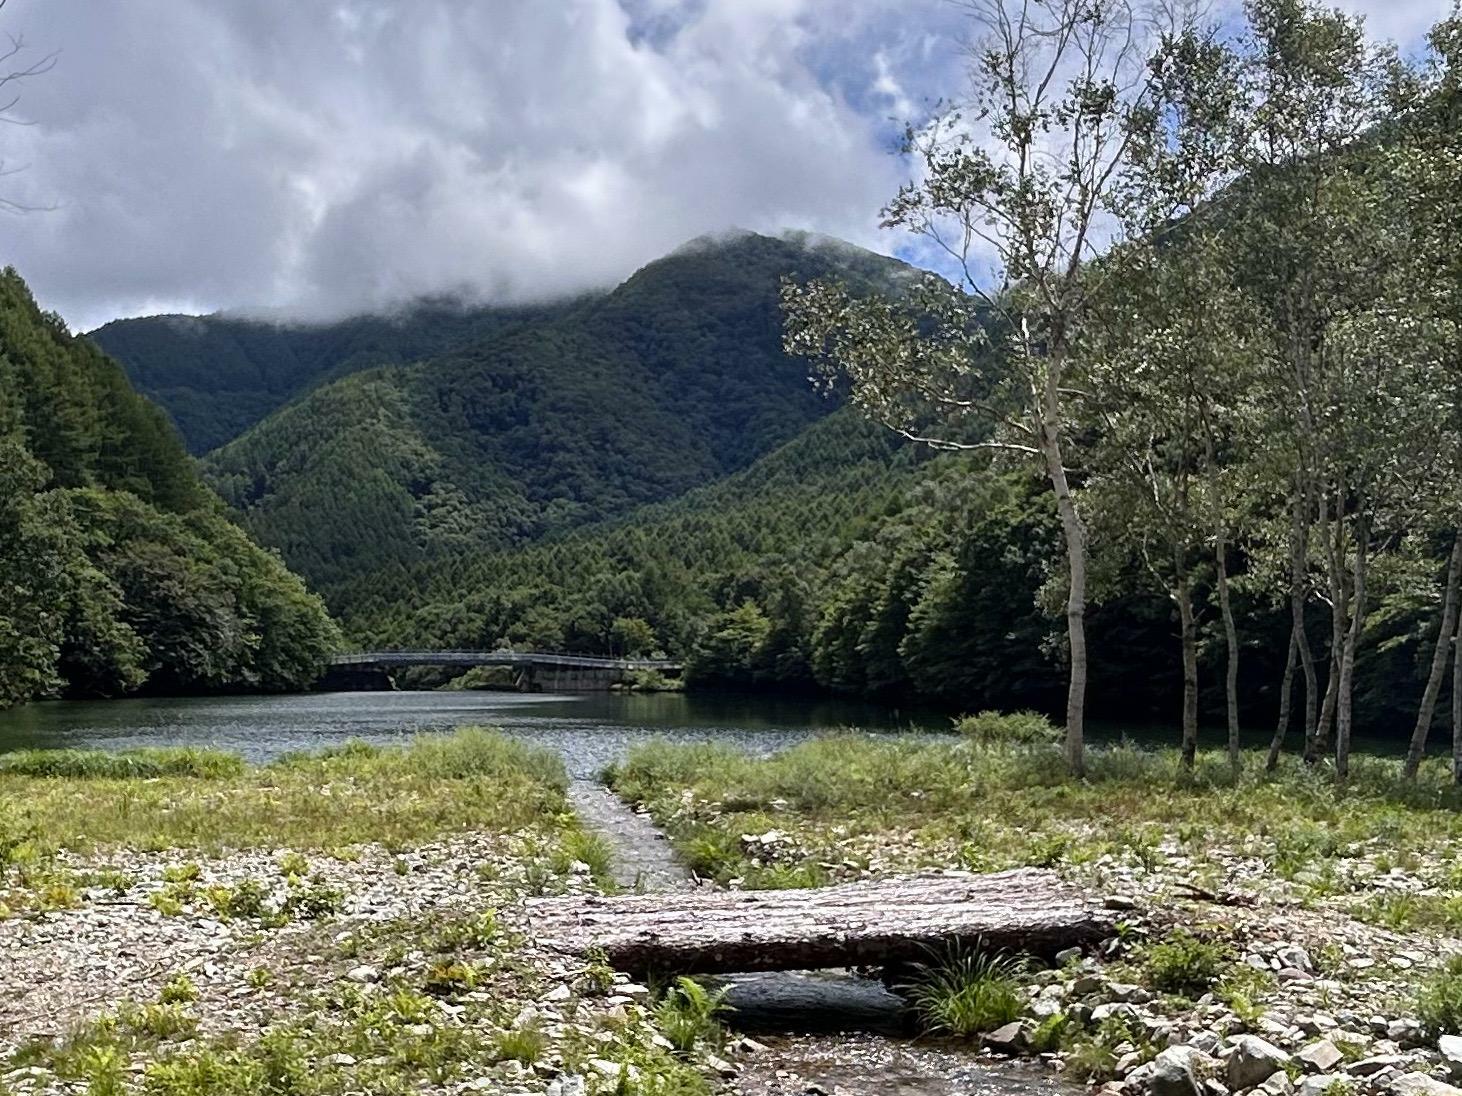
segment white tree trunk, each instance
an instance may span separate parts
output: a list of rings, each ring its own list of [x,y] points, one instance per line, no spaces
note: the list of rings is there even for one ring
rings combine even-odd
[[[1266,760],[1266,771],[1275,771],[1292,718],[1293,681],[1299,652],[1299,637],[1297,627],[1292,623],[1284,672],[1281,687],[1279,712],[1274,733]]]
[[[1060,436],[1059,370],[1053,362],[1047,370],[1044,398],[1044,411],[1040,428],[1041,448],[1055,495],[1064,538],[1068,567],[1068,595],[1066,609],[1070,663],[1065,744],[1065,753],[1069,772],[1079,777],[1085,775],[1084,708],[1088,669],[1084,621],[1087,582],[1086,533],[1072,495],[1065,467]]]
[[[1342,652],[1336,706],[1336,781],[1348,779],[1353,719],[1353,685],[1356,651],[1364,626],[1366,611],[1367,552],[1369,535],[1366,519],[1363,514],[1357,521],[1353,574],[1353,598]]]
[[[1182,729],[1181,757],[1184,769],[1193,770],[1196,755],[1198,731],[1198,689],[1197,634],[1189,577],[1182,551],[1175,551],[1175,580],[1173,596],[1179,610],[1181,655],[1183,676]]]
[[[1405,779],[1415,781],[1434,718],[1436,704],[1445,673],[1456,624],[1458,584],[1462,577],[1462,530],[1455,535],[1446,576],[1440,626],[1431,661],[1430,671],[1423,693],[1404,768]]]

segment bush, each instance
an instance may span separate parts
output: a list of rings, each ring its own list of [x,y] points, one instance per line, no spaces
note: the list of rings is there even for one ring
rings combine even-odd
[[[958,734],[980,744],[1014,743],[1025,744],[1046,744],[1059,742],[1063,732],[1042,714],[1029,710],[1013,713],[989,711],[961,717],[954,722]]]
[[[1428,978],[1419,991],[1417,1003],[1417,1015],[1433,1037],[1445,1034],[1462,1034],[1462,956],[1452,956],[1443,967]]]
[[[898,987],[910,1000],[924,1027],[929,1031],[964,1036],[990,1031],[1016,1020],[1020,1016],[1023,1003],[1019,981],[1022,968],[1017,960],[978,948],[956,947],[928,962],[915,965],[911,979]]]
[[[1220,943],[1202,940],[1184,931],[1177,931],[1170,939],[1152,946],[1148,951],[1146,959],[1146,977],[1150,986],[1158,991],[1196,998],[1207,992],[1222,975],[1230,960],[1228,949]]]

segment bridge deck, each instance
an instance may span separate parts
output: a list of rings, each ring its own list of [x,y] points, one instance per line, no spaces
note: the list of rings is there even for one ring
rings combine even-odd
[[[1063,883],[1053,871],[1023,869],[991,875],[928,875],[859,882],[819,889],[740,892],[698,891],[641,896],[581,897],[534,900],[527,908],[533,936],[556,950],[581,955],[601,951],[617,970],[719,973],[884,965],[927,959],[929,947],[961,942],[1049,956],[1066,947],[1095,943],[1115,931],[1114,918],[1099,901]]]
[[[413,666],[455,666],[512,665],[593,670],[657,670],[665,672],[679,672],[683,665],[675,660],[619,658],[528,652],[451,650],[445,651],[399,650],[338,654],[331,659],[331,665],[339,667],[358,666],[400,667]]]

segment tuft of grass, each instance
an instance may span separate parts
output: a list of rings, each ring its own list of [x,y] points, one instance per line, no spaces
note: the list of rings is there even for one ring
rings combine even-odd
[[[1043,714],[1028,710],[1011,713],[986,711],[957,718],[954,722],[955,730],[966,739],[982,745],[999,744],[1025,744],[1029,745],[1052,744],[1061,741],[1063,732]]]
[[[1145,979],[1152,989],[1185,997],[1196,998],[1209,991],[1222,975],[1231,962],[1229,949],[1219,942],[1205,940],[1179,929],[1166,940],[1155,944],[1147,949],[1144,966]]]
[[[565,831],[561,836],[559,846],[553,857],[553,869],[561,874],[567,873],[573,863],[578,862],[587,866],[593,879],[602,885],[610,880],[613,857],[612,845],[603,835],[575,828]]]
[[[656,1005],[654,1012],[656,1023],[663,1035],[679,1053],[690,1054],[698,1045],[719,1046],[724,1036],[724,1030],[717,1017],[725,1010],[726,988],[711,990],[693,979],[681,976],[665,993]]]
[[[1417,1016],[1432,1036],[1462,1034],[1462,956],[1452,956],[1442,967],[1427,978],[1418,992],[1416,1006]]]
[[[495,1051],[497,1059],[517,1061],[526,1066],[532,1066],[541,1059],[547,1048],[548,1040],[546,1035],[537,1023],[529,1023],[518,1027],[501,1032],[496,1040]]]
[[[924,1028],[932,1032],[961,1036],[966,1036],[994,1030],[1019,1018],[1024,1003],[1019,984],[1023,968],[1019,960],[974,946],[953,946],[912,968],[911,976],[898,988],[910,1001]]]

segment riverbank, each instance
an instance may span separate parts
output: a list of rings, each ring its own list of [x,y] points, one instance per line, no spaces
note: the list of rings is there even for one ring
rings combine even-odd
[[[926,1002],[926,1019],[1008,1053],[1039,1056],[1064,1072],[1124,1092],[1181,1093],[1243,1091],[1327,1093],[1432,1091],[1454,1075],[1438,1039],[1462,1026],[1462,975],[1448,963],[1462,948],[1462,813],[1439,763],[1414,789],[1400,780],[1396,763],[1372,758],[1358,764],[1350,787],[1336,791],[1326,774],[1292,764],[1267,777],[1258,754],[1246,757],[1246,774],[1234,780],[1220,755],[1202,755],[1194,776],[1181,773],[1175,753],[1118,748],[1094,751],[1088,782],[1067,780],[1054,746],[880,741],[851,736],[804,744],[771,758],[757,759],[712,746],[642,746],[610,774],[616,791],[645,807],[698,872],[735,887],[803,886],[927,869],[986,871],[1025,865],[1048,867],[1132,910],[1118,937],[1090,956],[1069,955],[1059,969],[1007,969],[989,986],[975,978],[948,984]],[[1005,1006],[990,1009],[969,1004],[1009,990]]]
[[[716,1025],[676,1000],[651,1002],[648,991],[596,963],[573,962],[538,949],[524,931],[521,906],[530,896],[598,891],[606,868],[605,848],[569,811],[567,776],[558,757],[484,732],[466,732],[390,752],[358,746],[258,767],[204,751],[157,750],[128,756],[56,751],[7,755],[0,763],[0,898],[0,1091],[174,1096],[438,1092],[545,1093],[596,1092],[705,1093],[713,1087]],[[680,1048],[661,1033],[679,1020]]]

